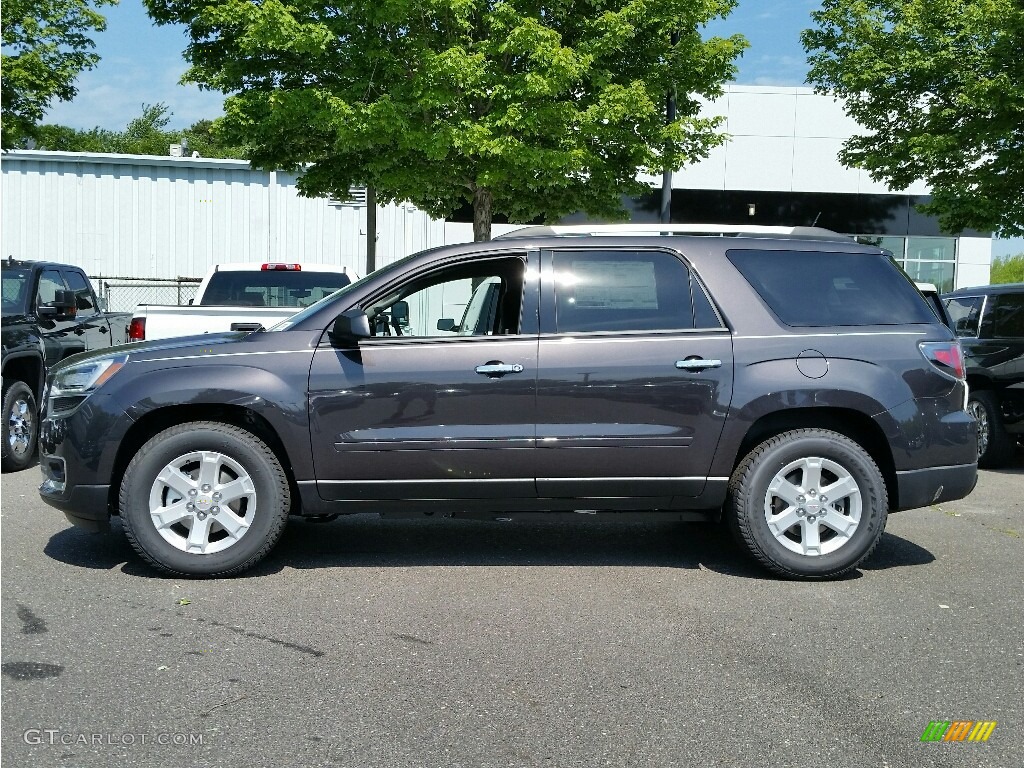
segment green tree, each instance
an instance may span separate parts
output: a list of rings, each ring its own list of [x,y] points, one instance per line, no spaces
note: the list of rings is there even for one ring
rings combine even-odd
[[[702,157],[723,140],[714,118],[701,118],[699,96],[714,97],[735,71],[734,60],[746,45],[742,37],[701,39],[703,24],[732,10],[736,0],[387,0],[332,2],[270,0],[145,0],[157,22],[187,24],[192,39],[184,54],[192,65],[185,79],[226,94],[224,129],[235,143],[246,144],[255,167],[304,171],[298,183],[303,194],[346,196],[350,185],[372,184],[382,202],[408,200],[434,215],[446,216],[469,202],[473,205],[475,239],[489,239],[492,212],[504,213],[513,221],[555,218],[578,209],[609,218],[622,216],[620,197],[649,189],[637,181],[637,169],[658,173],[664,165],[675,168]],[[665,125],[665,96],[672,89],[677,94],[677,120]]]
[[[161,103],[154,105],[142,105],[142,114],[131,120],[122,132],[97,127],[87,130],[77,130],[67,126],[44,124],[35,130],[40,148],[56,151],[153,155],[167,155],[170,144],[180,144],[187,140],[189,154],[195,150],[201,157],[245,159],[245,149],[226,143],[217,121],[201,120],[186,129],[168,129],[172,116],[166,104]]]
[[[804,32],[802,38],[811,66],[808,79],[819,90],[844,98],[847,113],[868,131],[847,141],[840,157],[846,164],[867,169],[873,178],[903,189],[919,178],[930,184],[933,199],[923,210],[938,215],[943,228],[954,233],[970,227],[1010,235],[1024,233],[1024,55],[1024,3],[1020,0],[824,0],[821,9],[811,14],[818,27]]]
[[[993,284],[1024,283],[1024,253],[1013,256],[1007,256],[993,260],[990,275],[990,282]]]
[[[95,8],[116,4],[118,0],[5,0],[0,7],[0,23],[2,27],[2,80],[0,84],[0,102],[2,106],[2,128],[0,132],[0,146],[7,148],[21,146],[30,138],[35,138],[36,127],[54,100],[71,100],[77,92],[75,81],[80,73],[95,66],[99,58],[92,50],[94,46],[90,34],[105,29],[105,19]]]

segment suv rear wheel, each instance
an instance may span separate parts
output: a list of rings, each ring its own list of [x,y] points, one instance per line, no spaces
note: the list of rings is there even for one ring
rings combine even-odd
[[[884,530],[888,509],[886,486],[877,465],[860,445],[839,433],[815,429],[801,429],[782,433],[760,444],[743,459],[731,478],[727,514],[735,536],[753,557],[775,573],[792,578],[831,578],[855,568],[872,552]]]
[[[119,494],[120,515],[129,541],[144,559],[168,573],[195,576],[226,576],[243,571],[261,560],[280,538],[290,510],[290,490],[287,476],[273,451],[255,435],[234,425],[212,422],[195,422],[172,427],[151,438],[131,461],[126,470]]]
[[[996,468],[1004,466],[1011,462],[1015,451],[1014,439],[1006,432],[1002,421],[999,404],[994,394],[986,389],[969,392],[967,411],[977,421],[978,453],[978,465],[983,468]]]

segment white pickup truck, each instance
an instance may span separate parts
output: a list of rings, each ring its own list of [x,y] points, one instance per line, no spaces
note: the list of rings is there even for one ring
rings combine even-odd
[[[319,264],[313,265],[293,263],[233,263],[214,266],[201,283],[197,295],[188,306],[140,305],[135,309],[128,330],[129,341],[142,341],[229,331],[253,331],[272,326],[352,282],[344,267]]]

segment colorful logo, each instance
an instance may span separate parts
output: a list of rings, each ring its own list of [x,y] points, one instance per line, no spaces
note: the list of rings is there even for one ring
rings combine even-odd
[[[925,729],[920,738],[921,742],[956,741],[983,742],[988,740],[997,725],[996,721],[931,721]]]

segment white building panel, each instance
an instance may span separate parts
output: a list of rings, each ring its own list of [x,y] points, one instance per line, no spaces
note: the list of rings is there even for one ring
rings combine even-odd
[[[842,166],[837,159],[837,153],[841,148],[843,140],[836,138],[821,138],[799,137],[794,139],[794,151],[792,161],[792,178],[791,187],[792,191],[838,193],[858,193],[859,189],[859,174]]]
[[[792,89],[752,89],[734,86],[730,89],[727,118],[725,130],[734,137],[752,136],[791,137],[795,135],[796,90]]]
[[[846,115],[841,102],[835,100],[832,96],[817,94],[809,89],[797,89],[793,96],[795,120],[794,132],[796,136],[815,138],[846,138],[859,132],[860,128],[854,120]]]
[[[991,278],[992,248],[992,242],[990,238],[962,237],[957,242],[957,267],[955,277],[955,288],[970,287],[989,284]]]
[[[794,141],[793,137],[736,136],[729,144],[727,150],[725,190],[776,191],[792,191]]]
[[[725,189],[727,164],[730,146],[726,144],[713,149],[705,159],[674,172],[672,183],[673,188],[688,189],[706,189],[721,190]],[[662,176],[641,177],[647,182],[660,189],[662,185]]]

